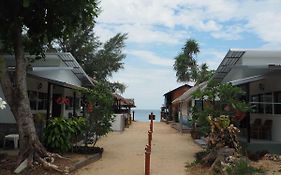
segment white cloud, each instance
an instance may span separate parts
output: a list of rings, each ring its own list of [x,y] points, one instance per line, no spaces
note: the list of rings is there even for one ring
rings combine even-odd
[[[176,45],[178,37],[176,35],[174,40],[172,36],[179,32],[190,33],[188,32],[191,28],[199,31],[208,32],[215,38],[231,40],[242,38],[241,33],[247,30],[257,34],[262,39],[266,42],[277,42],[280,34],[280,24],[277,22],[280,21],[281,15],[280,13],[281,1],[272,0],[262,1],[242,1],[232,0],[228,1],[222,0],[214,0],[210,1],[200,0],[176,0],[172,1],[168,0],[133,0],[135,1],[127,0],[102,0],[101,4],[103,11],[99,16],[98,21],[106,24],[115,25],[115,30],[120,30],[117,32],[129,32],[131,36],[131,42],[143,43],[154,42],[168,42]],[[155,26],[159,26],[166,27],[170,29],[175,29],[176,26],[181,26],[182,28],[173,33],[165,31],[160,32],[155,30]],[[99,26],[102,28],[101,33],[104,29],[108,33],[106,26]],[[246,22],[241,25],[241,21]]]
[[[226,51],[222,51],[222,46],[214,46],[211,40],[220,41],[215,43],[225,44],[224,48],[231,42],[239,44],[239,41],[245,41],[243,37],[249,34],[261,43],[264,43],[263,48],[281,48],[281,22],[281,1],[275,0],[213,0],[211,1],[201,0],[107,0],[101,0],[101,6],[103,10],[98,19],[98,23],[95,29],[98,36],[100,36],[103,42],[119,32],[130,34],[127,42],[131,49],[127,51],[129,56],[135,56],[153,65],[157,65],[157,69],[148,68],[143,70],[137,68],[138,65],[131,66],[125,65],[125,70],[117,74],[114,79],[125,82],[129,86],[125,94],[129,97],[135,97],[137,105],[139,101],[142,108],[151,104],[155,107],[160,107],[159,100],[162,102],[163,94],[177,86],[175,73],[172,69],[173,60],[160,57],[159,50],[152,52],[151,49],[145,50],[147,47],[160,44],[165,46],[165,48],[174,47],[179,45],[183,45],[185,40],[191,36],[203,34],[204,46],[200,54],[201,62],[207,62],[211,69],[216,69],[226,53]],[[180,49],[176,50],[171,49],[175,56]]]
[[[125,83],[128,86],[123,96],[129,98],[134,98],[136,104],[138,108],[147,109],[159,109],[162,105],[164,101],[163,94],[181,85],[176,82],[175,72],[170,68],[154,68],[142,69],[130,66],[125,64],[125,69],[114,75],[113,80],[117,79],[121,82]]]
[[[201,53],[203,54],[199,57],[202,59],[199,59],[199,63],[201,64],[203,63],[207,63],[207,64],[211,70],[216,70],[220,63],[223,59],[226,53],[225,51],[220,51],[212,49],[202,49]]]
[[[98,36],[101,36],[101,40],[104,41],[108,39],[117,33],[128,33],[128,42],[135,43],[157,43],[174,44],[178,44],[188,36],[187,32],[183,31],[176,32],[172,30],[160,31],[158,30],[153,26],[138,24],[126,24],[116,25],[113,29],[111,24],[98,24],[96,28],[96,32]]]
[[[278,43],[280,47],[281,43],[281,23],[278,21],[281,21],[281,12],[271,12],[267,11],[269,12],[263,12],[259,13],[254,16],[255,20],[251,20],[249,24],[250,27],[254,29],[258,36],[263,40],[268,43]]]
[[[149,63],[154,65],[167,66],[172,67],[173,63],[174,65],[174,61],[173,59],[165,58],[161,57],[157,55],[153,52],[142,50],[130,50],[132,51],[127,51],[127,54],[135,56]]]

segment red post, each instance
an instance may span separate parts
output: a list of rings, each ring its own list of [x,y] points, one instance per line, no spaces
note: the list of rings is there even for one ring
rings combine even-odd
[[[153,120],[155,120],[155,116],[152,111],[150,115],[149,114],[150,124],[150,129],[153,133]]]
[[[148,131],[148,143],[151,148],[152,135],[152,132],[150,131]]]
[[[145,175],[150,175],[150,162],[151,148],[149,145],[146,145],[145,150]]]

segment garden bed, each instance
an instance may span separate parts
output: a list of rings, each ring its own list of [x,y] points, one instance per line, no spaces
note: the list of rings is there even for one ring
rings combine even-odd
[[[70,172],[69,174],[71,174],[76,170],[84,166],[94,162],[98,160],[102,157],[103,148],[99,148],[97,147],[89,148],[91,147],[86,148],[78,147],[80,148],[76,148],[76,151],[80,153],[68,153],[64,155],[62,155],[68,159],[55,159],[55,160],[54,164],[58,165],[60,167],[68,167],[68,168]],[[16,162],[16,156],[13,156],[2,154],[0,156],[0,174],[10,175],[14,174],[13,171],[15,170]],[[43,167],[39,165],[35,165],[33,168],[25,170],[20,174],[25,175],[36,175],[40,174],[45,175],[60,175],[61,173],[44,169]]]

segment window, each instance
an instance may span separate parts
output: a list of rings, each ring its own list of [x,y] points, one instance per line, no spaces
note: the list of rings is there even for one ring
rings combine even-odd
[[[260,100],[260,96],[258,95],[253,95],[252,97],[251,95],[251,99],[252,111],[254,113],[260,113],[260,103],[259,105]]]
[[[274,113],[277,114],[281,114],[281,91],[277,92],[275,92],[274,95]]]
[[[263,107],[264,109],[264,113],[268,114],[272,114],[273,110],[272,111],[273,105],[272,93],[266,93],[268,94],[263,94],[262,97],[262,102],[264,103]]]
[[[252,113],[271,114],[281,114],[281,90],[280,92],[268,93],[255,95],[251,96],[251,99]]]
[[[38,110],[42,110],[47,109],[48,98],[48,94],[47,93],[43,93],[39,92],[38,95]]]
[[[28,91],[28,98],[29,96],[31,110],[43,110],[47,109],[48,97],[47,93],[43,93],[35,91]]]

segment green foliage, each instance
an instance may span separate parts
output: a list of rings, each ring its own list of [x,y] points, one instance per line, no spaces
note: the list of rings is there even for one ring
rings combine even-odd
[[[195,56],[200,52],[199,45],[197,41],[193,39],[188,39],[185,44],[184,48],[182,48],[182,52],[178,55],[175,57],[174,70],[176,71],[177,81],[182,82],[195,81],[197,85],[198,84],[203,82],[207,80],[213,75],[213,71],[209,71],[206,63],[202,64],[203,65],[198,65]]]
[[[127,33],[123,34],[119,33],[104,43],[100,42],[99,38],[94,35],[93,28],[95,26],[91,26],[84,30],[82,29],[73,35],[67,38],[63,38],[56,40],[54,45],[59,46],[58,50],[66,52],[71,52],[78,62],[83,68],[88,75],[92,77],[97,81],[101,82],[106,83],[111,87],[113,92],[119,91],[123,93],[126,87],[122,84],[118,82],[109,82],[107,79],[112,76],[113,73],[123,68],[123,61],[126,56],[122,51],[125,46],[125,41],[127,38]]]
[[[248,163],[250,162],[245,159],[238,159],[238,160],[229,166],[226,170],[227,174],[230,175],[247,175],[260,174],[265,174],[265,171],[262,169],[253,167]]]
[[[18,41],[23,40],[23,46],[24,50],[32,55],[37,55],[44,58],[44,53],[47,45],[55,39],[63,37],[67,38],[72,35],[80,29],[90,25],[90,26],[94,24],[94,20],[98,13],[98,0],[65,1],[63,0],[49,1],[27,0],[12,0],[8,1],[0,1],[0,43],[2,43],[0,50],[13,54],[17,50],[13,50]]]
[[[49,148],[59,152],[65,152],[71,149],[72,148],[72,144],[70,141],[73,137],[79,134],[85,130],[85,119],[81,117],[74,118],[70,119],[66,119],[61,117],[57,117],[49,121],[47,127],[45,128],[44,135],[46,146]]]
[[[195,154],[195,162],[198,163],[202,163],[202,159],[210,153],[210,151],[206,149],[203,150],[196,153]]]
[[[210,131],[210,125],[208,121],[208,115],[213,116],[214,118],[222,115],[226,115],[231,116],[231,122],[236,122],[234,117],[236,112],[239,111],[246,112],[250,110],[250,106],[244,101],[240,99],[245,93],[238,87],[233,86],[229,84],[218,83],[213,81],[210,81],[207,86],[204,90],[197,90],[192,94],[193,98],[198,99],[204,99],[204,110],[198,110],[194,108],[192,111],[192,115],[195,122],[201,126],[203,130],[206,134]]]
[[[94,105],[93,110],[94,111],[90,112],[87,120],[87,136],[95,138],[94,143],[94,144],[97,142],[98,138],[105,135],[109,132],[111,131],[111,124],[113,121],[113,111],[112,107],[114,102],[111,90],[107,85],[108,84],[97,83],[94,88],[86,92],[88,102]]]

